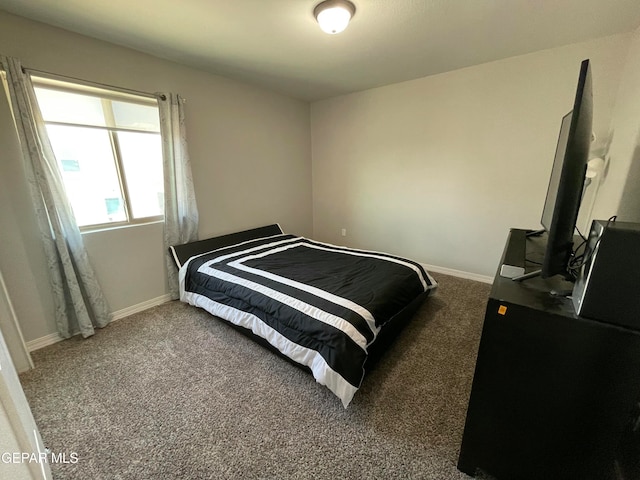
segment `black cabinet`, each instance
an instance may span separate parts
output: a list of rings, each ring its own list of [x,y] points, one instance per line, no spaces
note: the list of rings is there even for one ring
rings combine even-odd
[[[565,290],[572,285],[561,279],[533,278],[520,283],[501,277],[497,274],[487,306],[458,464],[460,470],[472,476],[479,468],[500,480],[554,479],[605,480],[619,478],[615,464],[621,440],[631,421],[631,417],[640,396],[640,332],[577,317],[570,299],[548,293]],[[508,242],[524,240],[529,260],[542,256],[544,239],[537,238],[524,239],[520,231],[511,231]]]

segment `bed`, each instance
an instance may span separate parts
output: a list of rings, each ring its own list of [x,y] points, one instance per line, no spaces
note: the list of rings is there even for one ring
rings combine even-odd
[[[169,248],[179,270],[180,300],[204,309],[293,363],[311,372],[317,382],[326,386],[348,406],[367,372],[371,370],[396,336],[438,284],[419,263],[385,253],[353,249],[320,242],[283,232],[279,225],[275,224]]]

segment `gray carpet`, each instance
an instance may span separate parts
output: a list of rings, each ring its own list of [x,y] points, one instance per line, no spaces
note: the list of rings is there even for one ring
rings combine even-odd
[[[55,479],[168,479],[253,478],[276,479],[468,479],[456,466],[489,285],[438,274],[440,288],[422,307],[364,383],[347,410],[329,390],[315,382],[313,377],[254,343],[205,312],[174,301],[118,321],[88,339],[73,338],[33,353],[36,369],[20,376],[46,447],[57,453],[78,454],[78,463],[51,465]]]

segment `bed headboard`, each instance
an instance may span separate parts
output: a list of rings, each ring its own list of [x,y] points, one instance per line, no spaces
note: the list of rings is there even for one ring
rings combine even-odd
[[[169,250],[179,269],[190,257],[242,242],[254,239],[281,234],[284,233],[278,223],[225,235],[169,247]]]

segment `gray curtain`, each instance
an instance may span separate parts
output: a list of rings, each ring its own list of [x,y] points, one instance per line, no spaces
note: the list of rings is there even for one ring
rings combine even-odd
[[[176,266],[168,251],[169,246],[187,243],[198,239],[198,214],[190,163],[187,147],[184,117],[184,100],[179,95],[170,93],[157,93],[156,97],[158,101],[161,133],[163,149],[164,191],[165,198],[164,223],[164,238],[165,258],[171,299],[179,299],[178,273]]]
[[[6,73],[10,99],[23,155],[25,172],[38,222],[48,263],[47,268],[51,283],[55,306],[55,320],[61,337],[68,338],[78,332],[86,337],[94,335],[94,327],[104,327],[110,322],[109,309],[90,263],[70,205],[65,192],[64,186],[39,108],[30,78],[23,71],[20,61],[14,58],[0,56],[0,65]]]

